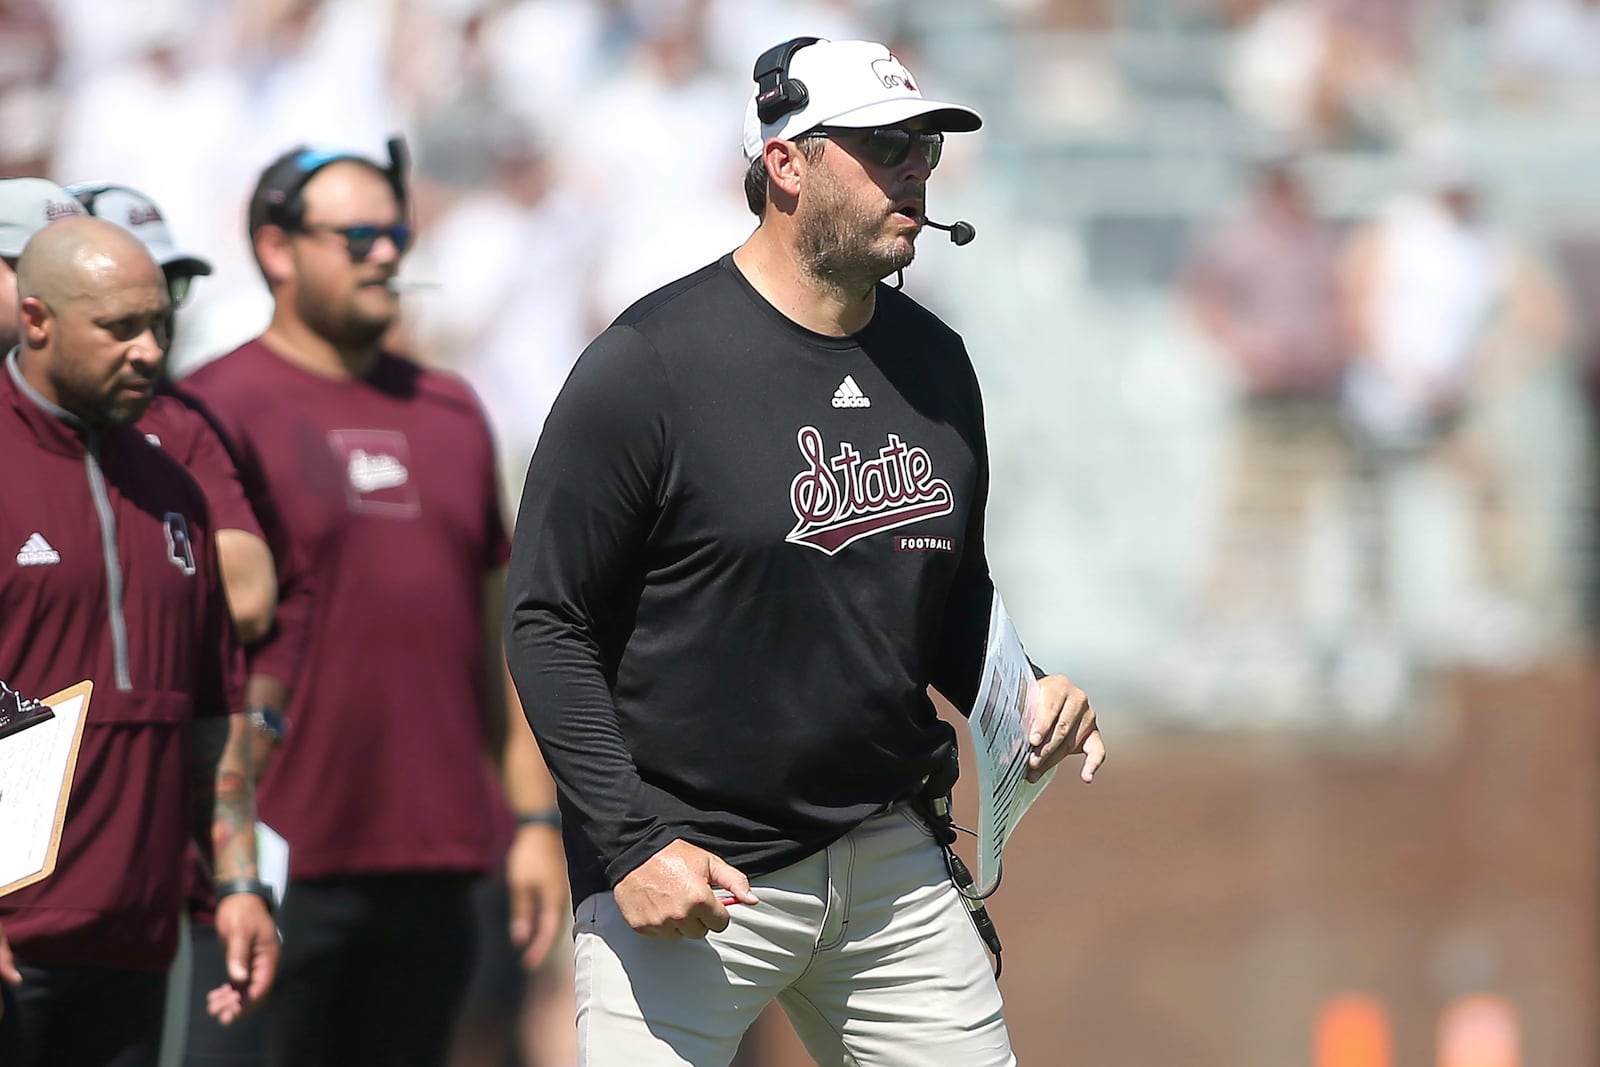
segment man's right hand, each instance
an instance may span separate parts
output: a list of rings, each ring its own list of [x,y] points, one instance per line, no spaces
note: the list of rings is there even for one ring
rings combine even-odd
[[[717,856],[677,838],[624,877],[612,891],[622,917],[633,930],[645,936],[672,938],[704,938],[708,932],[725,930],[729,923],[728,910],[716,899],[715,888],[727,889],[740,905],[758,904],[745,875]]]
[[[5,935],[3,927],[0,927],[0,980],[12,985],[22,984],[22,976],[15,963],[13,952]],[[3,1015],[3,1002],[0,1002],[0,1015]]]

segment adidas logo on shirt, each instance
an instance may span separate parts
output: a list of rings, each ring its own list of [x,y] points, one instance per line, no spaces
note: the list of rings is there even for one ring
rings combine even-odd
[[[851,375],[846,375],[838,389],[834,392],[831,403],[833,407],[840,409],[851,408],[867,408],[871,407],[871,401],[861,390]]]
[[[61,556],[39,532],[33,532],[15,556],[18,566],[36,566],[60,564]]]

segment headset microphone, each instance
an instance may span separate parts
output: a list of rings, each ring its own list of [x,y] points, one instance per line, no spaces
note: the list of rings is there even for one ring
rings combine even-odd
[[[951,242],[957,246],[963,246],[974,240],[976,234],[975,227],[970,223],[960,219],[949,225],[938,223],[924,216],[923,221],[924,225],[948,232]],[[893,286],[897,291],[903,287],[904,272],[903,268],[897,271],[897,279]]]
[[[958,246],[963,246],[974,240],[976,232],[974,225],[961,219],[949,225],[941,224],[925,217],[923,221],[925,225],[948,232],[951,242]]]

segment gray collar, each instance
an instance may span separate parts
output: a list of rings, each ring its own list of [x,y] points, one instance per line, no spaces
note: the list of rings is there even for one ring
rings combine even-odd
[[[19,391],[37,406],[54,417],[77,429],[89,429],[86,423],[77,416],[47,399],[28,383],[21,372],[19,362],[20,345],[11,349],[5,359],[6,369]]]

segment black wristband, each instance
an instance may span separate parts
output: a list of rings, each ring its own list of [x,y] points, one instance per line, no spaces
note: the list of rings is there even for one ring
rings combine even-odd
[[[563,823],[559,809],[555,808],[543,810],[518,814],[516,820],[518,827],[534,825],[550,826],[559,829]]]
[[[275,911],[276,904],[275,895],[271,886],[257,878],[243,877],[218,880],[215,885],[215,896],[218,902],[228,896],[244,893],[256,895],[264,901],[270,914]]]

